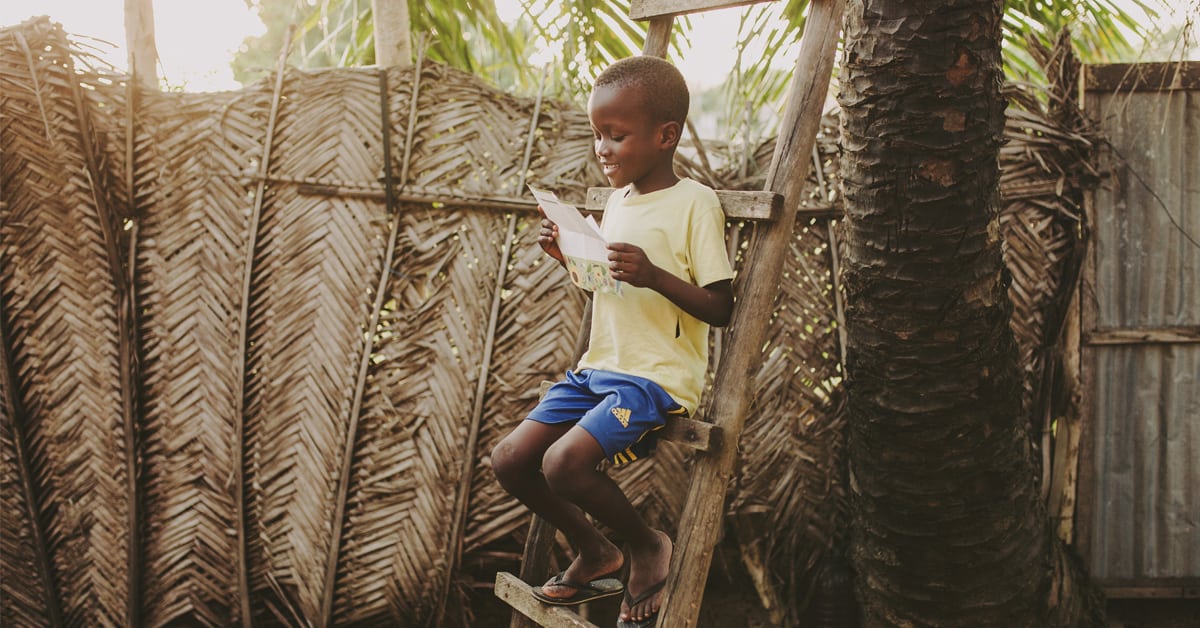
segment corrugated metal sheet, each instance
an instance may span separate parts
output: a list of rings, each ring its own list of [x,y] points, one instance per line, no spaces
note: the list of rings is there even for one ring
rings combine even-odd
[[[1097,248],[1096,287],[1098,304],[1097,323],[1099,327],[1175,326],[1200,324],[1200,246],[1195,242],[1200,241],[1200,93],[1183,91],[1139,92],[1099,96],[1104,111],[1103,129],[1113,145],[1113,180],[1096,194],[1095,244]]]
[[[1200,393],[1194,375],[1200,372],[1200,345],[1185,345],[1145,345],[1096,347],[1095,352],[1097,375],[1095,395],[1095,475],[1089,564],[1094,575],[1102,578],[1125,579],[1200,576]]]
[[[1088,562],[1094,576],[1106,579],[1200,578],[1200,359],[1200,343],[1093,346],[1089,348],[1092,372],[1093,482],[1079,490],[1091,492],[1091,518]],[[1200,99],[1194,90],[1090,95],[1113,149],[1113,184],[1097,193],[1094,216],[1096,328],[1200,326],[1200,157]]]

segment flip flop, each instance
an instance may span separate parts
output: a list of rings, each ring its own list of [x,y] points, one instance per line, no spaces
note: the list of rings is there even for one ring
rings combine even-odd
[[[560,606],[571,606],[617,595],[624,591],[624,587],[620,580],[610,577],[602,577],[586,583],[579,583],[568,580],[564,577],[565,571],[556,575],[548,585],[552,586],[559,585],[576,589],[576,593],[566,597],[553,597],[544,593],[541,586],[532,588],[531,592],[534,597],[545,604]]]
[[[632,598],[627,590],[625,593],[624,600],[627,607],[631,609],[660,591],[665,587],[666,579],[663,579],[636,597]],[[617,624],[617,628],[653,628],[657,622],[658,616],[658,611],[656,611],[642,621],[634,621],[618,620]]]

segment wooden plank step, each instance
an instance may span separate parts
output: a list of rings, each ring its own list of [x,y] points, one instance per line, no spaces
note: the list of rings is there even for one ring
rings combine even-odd
[[[727,218],[754,221],[774,221],[780,212],[785,198],[780,194],[768,191],[739,191],[717,190],[716,193]],[[584,210],[592,211],[603,211],[607,201],[615,188],[588,188]]]
[[[646,20],[658,17],[671,17],[724,8],[741,6],[770,0],[632,0],[630,10],[630,18],[636,20]]]
[[[544,604],[532,596],[532,587],[513,574],[506,572],[497,572],[494,591],[496,596],[540,626],[570,628],[598,628],[567,607]]]

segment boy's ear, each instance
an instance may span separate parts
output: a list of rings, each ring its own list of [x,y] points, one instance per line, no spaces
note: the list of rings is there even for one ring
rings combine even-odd
[[[681,139],[682,128],[680,124],[674,121],[664,122],[660,127],[660,136],[662,144],[664,148],[672,148],[676,147]]]

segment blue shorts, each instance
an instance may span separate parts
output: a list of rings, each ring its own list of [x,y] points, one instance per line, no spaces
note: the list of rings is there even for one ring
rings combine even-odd
[[[599,442],[606,457],[617,466],[651,455],[657,444],[657,431],[664,427],[667,415],[686,416],[687,412],[661,386],[646,378],[600,370],[586,369],[578,373],[568,371],[564,380],[554,384],[526,419],[548,424],[577,423]]]

